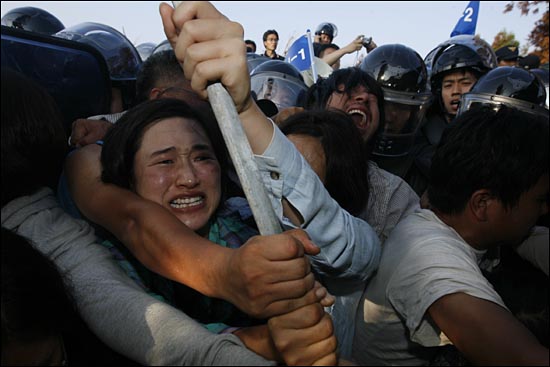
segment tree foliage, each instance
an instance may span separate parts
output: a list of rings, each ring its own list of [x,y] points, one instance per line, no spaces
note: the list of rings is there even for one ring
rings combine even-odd
[[[512,32],[507,32],[505,28],[496,35],[491,46],[495,51],[504,46],[508,46],[508,45],[512,46],[519,47],[519,41],[515,39],[515,34]]]
[[[504,13],[512,11],[515,7],[520,10],[522,15],[527,15],[531,12],[533,14],[539,14],[539,5],[546,5],[545,11],[540,19],[535,24],[533,29],[529,35],[528,38],[530,45],[534,46],[535,50],[533,53],[540,57],[541,63],[545,63],[549,61],[549,7],[550,1],[516,1],[510,1],[505,7]]]

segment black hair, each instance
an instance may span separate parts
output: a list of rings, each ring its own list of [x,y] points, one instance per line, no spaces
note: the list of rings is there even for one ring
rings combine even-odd
[[[325,186],[331,197],[335,199],[341,207],[353,215],[359,215],[367,205],[369,192],[368,179],[368,162],[367,155],[358,130],[353,121],[347,114],[338,110],[314,110],[297,113],[291,116],[278,126],[285,135],[291,134],[312,136],[320,139],[326,158],[326,171]]]
[[[276,35],[279,40],[279,36],[277,31],[273,29],[269,30],[267,30],[263,35],[263,40],[264,42],[267,41],[267,37],[272,34]]]
[[[15,198],[32,194],[41,187],[47,186],[55,190],[65,156],[68,150],[67,139],[60,112],[54,100],[44,88],[22,74],[14,71],[2,68],[1,73],[2,90],[1,95],[1,166],[2,206]]]
[[[101,178],[103,182],[111,183],[127,189],[133,190],[135,185],[135,179],[134,164],[135,156],[141,145],[144,134],[147,128],[163,119],[174,117],[182,117],[192,119],[201,125],[209,138],[223,173],[227,167],[227,152],[221,133],[215,120],[207,119],[192,108],[186,103],[178,99],[164,98],[145,102],[127,111],[107,133],[104,139],[104,145],[101,153],[102,173]],[[224,182],[222,173],[222,188]]]
[[[24,341],[32,341],[57,332],[62,332],[71,328],[72,318],[75,314],[74,300],[66,290],[62,276],[53,262],[32,247],[27,239],[2,227],[1,240],[1,281],[2,285],[1,296],[1,316],[2,344],[11,340]]]
[[[256,43],[252,40],[248,39],[246,40],[245,41],[246,46],[247,44],[247,49],[249,44],[252,45],[253,45],[254,48],[255,49],[250,52],[255,52],[257,48]]]
[[[140,103],[149,99],[149,94],[152,89],[160,84],[173,85],[175,81],[184,79],[185,78],[183,70],[173,50],[166,50],[152,54],[142,65],[137,75],[136,84],[136,94],[137,102]]]
[[[503,105],[497,112],[488,107],[468,111],[458,116],[451,127],[445,131],[432,161],[428,191],[431,206],[445,214],[455,214],[461,212],[474,192],[481,189],[487,189],[508,208],[514,207],[518,203],[520,196],[534,186],[541,177],[549,172],[548,164],[549,150],[549,123],[546,118],[534,116]]]
[[[371,136],[366,144],[366,150],[369,154],[373,149],[376,136],[384,130],[385,121],[384,104],[384,99],[383,90],[376,81],[366,72],[357,67],[349,67],[333,71],[330,76],[326,78],[321,78],[308,89],[306,100],[306,109],[326,109],[327,104],[333,92],[339,92],[338,86],[344,84],[343,93],[350,95],[356,87],[361,86],[366,87],[367,91],[373,94],[377,97],[380,120],[377,131]]]

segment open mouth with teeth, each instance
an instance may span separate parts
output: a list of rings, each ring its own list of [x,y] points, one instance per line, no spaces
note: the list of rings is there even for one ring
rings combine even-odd
[[[204,197],[202,196],[197,196],[193,197],[179,198],[170,201],[170,206],[173,208],[178,209],[182,209],[199,206],[200,205],[205,202],[204,201]]]
[[[356,126],[361,130],[365,130],[368,126],[368,117],[366,113],[358,109],[352,109],[347,112],[348,115],[350,115]]]

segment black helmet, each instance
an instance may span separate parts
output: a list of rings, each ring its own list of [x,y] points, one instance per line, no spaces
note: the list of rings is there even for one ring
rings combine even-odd
[[[378,136],[373,153],[382,156],[402,156],[408,153],[414,142],[414,137],[423,119],[432,97],[427,86],[427,72],[424,62],[418,53],[409,47],[399,44],[386,44],[378,47],[369,53],[362,62],[361,68],[377,81],[383,90],[385,103],[384,107],[385,113],[384,129]]]
[[[256,67],[251,72],[251,89],[253,94],[258,101],[264,99],[271,100],[277,107],[279,111],[287,107],[304,106],[305,98],[308,89],[299,70],[291,64],[281,60],[271,60],[262,63]]]
[[[327,22],[322,22],[324,23],[319,24],[315,32],[316,35],[326,34],[332,39],[333,39],[337,36],[338,32],[338,30],[335,24]]]
[[[34,32],[51,35],[65,28],[61,21],[50,13],[42,9],[33,7],[19,7],[21,8],[16,8],[9,11],[2,17],[1,22],[2,25]]]
[[[545,88],[539,77],[524,69],[516,67],[499,67],[492,70],[480,78],[468,93],[462,95],[458,115],[479,105],[490,105],[497,109],[504,105],[524,111],[532,114],[544,116],[548,119],[548,110],[544,107],[546,100],[546,93]]]
[[[135,47],[138,52],[142,61],[145,61],[153,52],[156,46],[156,44],[151,42],[147,42],[139,44]]]
[[[263,63],[268,61],[272,61],[272,59],[263,55],[259,55],[254,53],[247,53],[247,65],[249,72],[249,74],[259,65]]]
[[[135,80],[138,71],[141,64],[141,59],[138,52],[131,42],[121,33],[115,29],[106,25],[98,23],[86,22],[65,29],[55,34],[55,36],[83,43],[90,45],[99,51],[103,56],[108,66],[111,80],[116,81]]]
[[[430,82],[432,90],[437,94],[441,87],[441,82],[442,78],[447,72],[454,71],[458,69],[467,68],[476,74],[476,79],[498,65],[495,53],[487,42],[477,36],[467,35],[458,35],[442,43],[433,50],[426,56],[425,61],[430,74]]]

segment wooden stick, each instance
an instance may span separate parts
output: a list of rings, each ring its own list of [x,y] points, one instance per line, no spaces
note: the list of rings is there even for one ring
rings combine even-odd
[[[268,196],[266,188],[264,186],[250,146],[235,107],[234,103],[229,94],[220,83],[215,83],[207,87],[208,98],[212,107],[220,128],[236,171],[260,232],[263,235],[277,234],[282,232],[281,226],[275,214]]]
[[[265,235],[277,234],[282,232],[281,226],[275,214],[268,196],[267,191],[262,182],[261,177],[250,146],[244,131],[233,101],[230,96],[221,83],[216,83],[207,87],[208,97],[230,155],[232,161],[236,171],[259,230],[260,234]],[[174,9],[183,1],[172,1]]]

